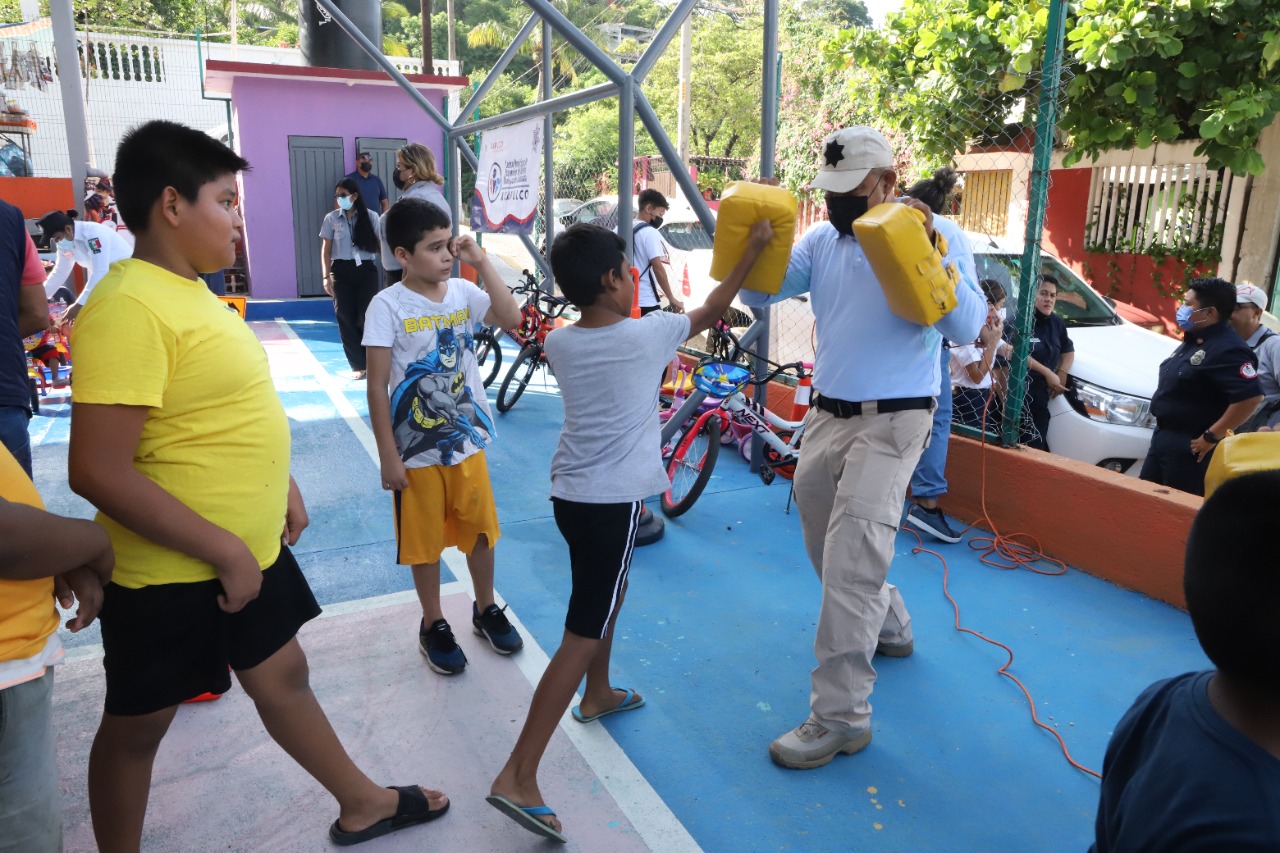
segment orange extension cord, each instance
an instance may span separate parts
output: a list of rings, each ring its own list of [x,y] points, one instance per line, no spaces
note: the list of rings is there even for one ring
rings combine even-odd
[[[972,538],[968,543],[970,548],[982,552],[981,560],[984,564],[1003,570],[1027,569],[1038,574],[1053,576],[1065,574],[1067,570],[1065,563],[1043,554],[1037,540],[1029,534],[1017,533],[1002,535],[988,513],[986,505],[987,447],[985,430],[982,437],[981,495],[982,516],[963,530],[961,535],[976,527],[979,521],[985,521],[993,535]],[[1028,701],[1031,717],[1035,725],[1051,734],[1058,742],[1065,758],[1070,765],[1088,775],[1101,779],[1100,773],[1079,763],[1073,758],[1065,741],[1056,729],[1040,720],[1033,697],[1024,684],[1009,671],[1015,661],[1012,648],[960,624],[960,607],[949,591],[949,567],[944,557],[937,552],[924,547],[919,533],[907,527],[916,538],[919,545],[912,549],[912,554],[927,553],[938,559],[943,569],[943,592],[955,614],[954,626],[957,631],[968,634],[1002,649],[1008,656],[1007,662],[997,672],[1015,683]],[[1059,568],[1051,571],[1038,568],[1034,564],[1042,561],[1054,564]],[[982,422],[986,423],[986,406]],[[1030,544],[1016,541],[1021,538]]]

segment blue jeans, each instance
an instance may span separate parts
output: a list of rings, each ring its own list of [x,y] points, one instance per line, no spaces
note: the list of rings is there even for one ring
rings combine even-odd
[[[937,404],[933,414],[930,442],[918,461],[910,482],[911,495],[915,498],[936,498],[946,494],[948,489],[945,473],[953,406],[949,366],[949,348],[941,347],[941,390],[937,397]]]
[[[7,448],[28,475],[32,478],[32,463],[28,424],[32,414],[26,408],[17,406],[0,406],[0,444]]]
[[[63,827],[52,726],[52,704],[53,668],[49,667],[42,677],[0,690],[0,853],[61,853],[63,838]]]

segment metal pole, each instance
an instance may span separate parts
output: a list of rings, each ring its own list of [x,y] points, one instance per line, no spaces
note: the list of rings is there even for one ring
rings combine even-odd
[[[771,178],[775,175],[776,139],[778,112],[778,0],[765,0],[763,11],[764,22],[763,31],[762,103],[760,172],[761,178]],[[759,351],[767,358],[769,354],[770,343],[771,309],[766,306],[754,312],[758,323],[764,327],[760,336]],[[764,465],[763,454],[765,444],[756,434],[753,438],[750,469],[759,472]],[[753,367],[756,379],[762,379],[768,370],[767,362],[756,358]],[[763,407],[768,405],[768,384],[760,384],[758,400]]]
[[[681,0],[672,11],[646,48],[641,57],[631,69],[631,75],[638,83],[643,81],[661,56],[668,44],[675,35],[677,29],[688,22],[691,12],[700,0]]]
[[[691,61],[692,39],[692,19],[686,18],[681,29],[681,42],[679,66],[678,113],[677,144],[680,160],[687,167],[690,150],[691,104]]]
[[[68,152],[75,207],[83,218],[84,212],[84,189],[89,160],[88,130],[81,86],[81,65],[77,49],[77,40],[71,0],[50,0],[50,14],[53,33],[57,70],[63,109]]]
[[[529,7],[556,30],[569,44],[579,51],[590,61],[610,80],[620,86],[630,76],[620,69],[616,63],[547,0],[524,0]]]
[[[494,116],[478,120],[474,120],[451,128],[448,133],[456,138],[479,131],[515,123],[531,118],[541,117],[550,113],[612,97],[617,93],[617,86],[610,82],[606,82],[544,101],[532,104]]]
[[[536,15],[531,15],[524,23],[511,43],[504,51],[496,63],[459,113],[459,118],[470,115],[478,110],[478,106],[493,85],[498,79],[531,33],[538,20]]]
[[[545,210],[544,217],[545,243],[548,257],[555,234],[557,224],[554,209],[555,190],[553,150],[553,114],[549,112],[543,118],[543,158]],[[548,23],[542,22],[542,56],[543,76],[542,101],[547,102],[552,99],[552,81],[553,71],[552,40],[553,32]],[[554,284],[550,276],[544,278],[544,289],[548,294],[554,291]]]
[[[634,219],[633,202],[634,176],[634,126],[636,94],[637,86],[629,76],[624,78],[619,95],[619,142],[618,165],[618,232],[624,241],[626,256],[630,259],[633,255],[633,241],[632,224]]]
[[[1051,0],[1047,27],[1029,197],[1029,208],[1024,239],[1024,251],[1019,272],[1019,289],[1017,309],[1017,327],[1019,331],[1010,365],[1010,375],[1002,428],[1002,438],[1005,444],[1018,444],[1027,379],[1027,366],[1033,317],[1034,295],[1040,272],[1040,241],[1047,202],[1047,191],[1053,151],[1053,139],[1060,88],[1061,53],[1065,30],[1065,0]]]
[[[712,216],[709,208],[684,166],[684,162],[670,140],[642,90],[637,88],[635,92],[636,111],[669,167],[674,178],[708,234],[714,235],[716,220]]]

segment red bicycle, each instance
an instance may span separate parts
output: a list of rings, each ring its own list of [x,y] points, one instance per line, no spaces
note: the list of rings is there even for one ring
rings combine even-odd
[[[570,302],[560,297],[540,291],[536,287],[529,291],[524,286],[516,292],[529,292],[521,311],[522,318],[520,325],[509,333],[522,347],[499,389],[496,402],[497,411],[504,413],[514,406],[529,384],[538,368],[546,364],[544,344],[546,336],[555,326],[555,322],[569,306]]]

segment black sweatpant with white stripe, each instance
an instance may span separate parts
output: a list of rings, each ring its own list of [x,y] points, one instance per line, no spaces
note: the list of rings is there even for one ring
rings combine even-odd
[[[570,633],[589,639],[604,639],[609,623],[620,606],[626,586],[642,506],[641,502],[603,504],[592,504],[552,498],[556,523],[569,548],[571,566],[572,588],[565,626]]]

